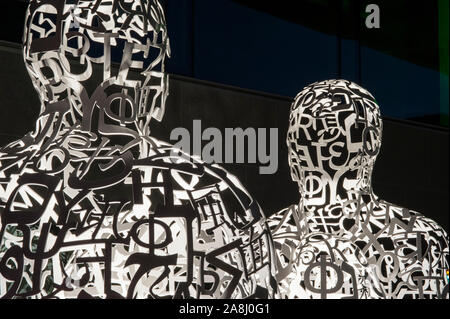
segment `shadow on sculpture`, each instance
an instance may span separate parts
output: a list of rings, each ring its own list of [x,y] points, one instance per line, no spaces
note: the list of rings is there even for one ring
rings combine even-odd
[[[286,298],[382,298],[449,298],[448,267],[448,235],[439,225],[418,213],[383,201],[374,194],[371,184],[372,172],[381,147],[383,125],[379,108],[375,99],[368,91],[351,82],[342,80],[330,80],[309,85],[299,93],[291,107],[287,140],[292,180],[298,183],[300,198],[298,205],[293,205],[274,215],[269,221],[277,253],[278,271],[277,278],[282,296]]]
[[[150,136],[151,121],[162,121],[168,89],[168,79],[164,71],[164,59],[171,53],[163,10],[158,0],[136,1],[31,0],[27,13],[23,43],[23,50],[26,67],[42,103],[35,130],[0,150],[0,298],[272,298],[276,292],[270,234],[259,206],[235,178],[217,165],[207,165]]]

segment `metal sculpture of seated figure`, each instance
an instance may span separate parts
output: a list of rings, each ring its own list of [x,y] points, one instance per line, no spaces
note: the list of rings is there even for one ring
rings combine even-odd
[[[216,165],[208,165],[150,136],[151,120],[162,120],[168,89],[168,79],[164,71],[164,62],[169,53],[169,42],[163,10],[158,0],[133,1],[127,0],[32,0],[27,11],[23,44],[24,61],[42,104],[35,131],[0,149],[0,298],[272,298],[276,293],[277,285],[274,278],[272,245],[270,233],[260,208],[235,177]]]
[[[368,91],[351,82],[342,80],[330,80],[309,85],[299,93],[291,107],[287,141],[292,179],[298,183],[300,196],[299,204],[290,207],[274,215],[269,222],[273,234],[279,266],[278,278],[281,295],[285,298],[448,298],[448,235],[438,224],[418,213],[386,202],[378,198],[373,192],[371,184],[372,171],[381,146],[382,132],[382,121],[376,100]]]

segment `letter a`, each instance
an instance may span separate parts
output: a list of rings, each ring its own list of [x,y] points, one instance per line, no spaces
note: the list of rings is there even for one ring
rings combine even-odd
[[[369,4],[366,8],[366,13],[370,13],[366,19],[366,27],[369,29],[375,28],[378,29],[380,28],[380,9],[378,5],[374,4]]]

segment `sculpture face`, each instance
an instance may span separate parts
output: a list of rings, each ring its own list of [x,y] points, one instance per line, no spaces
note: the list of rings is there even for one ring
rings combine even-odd
[[[373,167],[381,146],[382,124],[379,108],[373,96],[366,90],[351,82],[342,80],[330,80],[309,85],[298,94],[291,108],[289,129],[287,140],[292,179],[302,185],[309,184],[310,191],[319,190],[320,179],[326,176],[327,179],[336,180],[344,176],[349,179],[363,178],[364,170]]]
[[[28,71],[43,104],[50,104],[69,98],[72,109],[78,114],[82,114],[82,97],[84,93],[93,94],[96,88],[101,87],[103,91],[109,93],[106,108],[109,119],[121,125],[135,125],[145,133],[152,117],[161,122],[164,113],[165,101],[168,94],[168,80],[164,73],[164,65],[165,57],[171,54],[163,9],[157,0],[134,1],[126,0],[105,1],[67,0],[32,0],[27,13],[23,40],[24,57]]]

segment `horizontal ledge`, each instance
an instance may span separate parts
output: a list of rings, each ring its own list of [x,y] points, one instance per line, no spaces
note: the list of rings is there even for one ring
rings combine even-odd
[[[178,81],[190,83],[212,87],[232,91],[243,93],[256,96],[263,97],[290,103],[292,102],[294,98],[286,96],[255,90],[214,82],[206,80],[203,80],[187,76],[175,74],[169,74],[170,77]],[[450,129],[447,127],[424,123],[406,119],[393,118],[388,116],[382,116],[383,121],[395,123],[412,127],[420,128],[432,131],[436,131],[448,134]],[[0,49],[5,49],[10,52],[20,54],[22,53],[21,44],[0,40]],[[112,64],[118,67],[119,63],[114,63]]]

